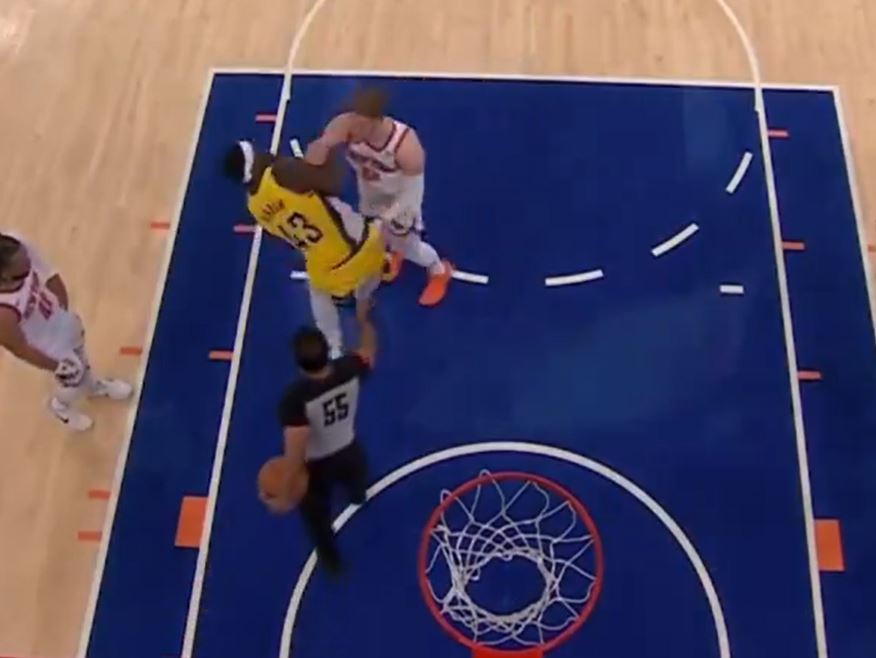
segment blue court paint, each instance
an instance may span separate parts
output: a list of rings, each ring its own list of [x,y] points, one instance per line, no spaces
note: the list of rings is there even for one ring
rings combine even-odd
[[[864,657],[876,647],[876,627],[863,621],[866,614],[856,602],[860,592],[876,589],[876,535],[873,530],[873,503],[876,499],[876,452],[872,443],[876,433],[876,342],[867,298],[866,281],[858,254],[859,244],[835,102],[831,93],[771,92],[767,98],[770,120],[789,129],[791,139],[774,142],[779,198],[785,231],[789,238],[806,242],[807,252],[786,255],[800,366],[823,372],[824,381],[803,386],[804,417],[813,465],[811,469],[817,516],[841,519],[847,571],[844,575],[827,574],[823,579],[829,636],[834,655]]]
[[[430,240],[464,269],[489,274],[489,287],[455,283],[441,308],[424,311],[415,304],[426,275],[408,263],[399,282],[380,291],[377,317],[382,347],[376,374],[365,388],[359,426],[374,478],[437,448],[498,438],[544,442],[588,455],[630,477],[664,506],[693,541],[714,580],[727,620],[733,656],[816,656],[795,440],[766,193],[751,92],[743,89],[535,82],[385,79],[397,115],[414,123],[429,153],[425,214]],[[206,362],[206,350],[232,344],[249,243],[229,231],[245,214],[242,192],[219,178],[216,161],[229,141],[246,135],[268,142],[270,128],[251,122],[256,112],[273,110],[280,77],[221,75],[214,83],[155,340],[89,653],[98,658],[178,653],[196,554],[171,548],[181,495],[206,493],[228,366]],[[466,656],[432,619],[419,590],[416,555],[424,525],[442,494],[487,469],[527,470],[552,478],[585,502],[605,544],[605,578],[593,616],[554,656],[718,656],[714,625],[697,576],[667,530],[627,493],[586,470],[542,458],[495,455],[464,458],[427,469],[387,491],[354,517],[340,539],[351,569],[340,584],[317,573],[308,589],[293,639],[295,658],[349,655]],[[282,449],[274,411],[279,392],[295,373],[286,345],[292,330],[310,317],[305,287],[287,276],[301,261],[285,244],[264,238],[218,500],[195,649],[198,658],[276,657],[291,588],[309,550],[297,517],[272,518],[255,498],[255,474],[264,460]],[[795,228],[793,238],[826,243],[818,265],[834,272],[830,313],[845,338],[831,347],[837,371],[851,358],[860,370],[846,382],[858,403],[844,420],[829,414],[842,401],[812,403],[816,390],[805,392],[807,422],[842,428],[855,443],[860,470],[850,477],[843,451],[812,435],[816,507],[832,515],[863,521],[864,467],[868,414],[862,402],[874,392],[872,327],[866,327],[861,267],[833,110],[818,93],[768,95],[794,139],[776,148],[780,200]],[[299,76],[281,144],[312,139],[360,79]],[[850,657],[869,631],[850,611],[864,580],[826,587],[829,627],[846,635],[832,655]],[[796,316],[801,363],[819,367],[829,359],[805,333],[830,334],[823,312]],[[582,286],[547,290],[543,277],[600,267],[606,279]],[[799,154],[781,154],[797,142],[797,120],[811,127],[803,147],[833,173],[822,185]],[[650,249],[695,220],[701,230],[679,248],[656,260]],[[723,190],[746,149],[756,154],[746,178],[732,197]],[[793,306],[822,304],[789,264]],[[872,532],[853,522],[849,557],[873,544]],[[510,593],[483,581],[477,595],[504,606]],[[723,298],[717,287],[728,280],[745,285],[745,297]],[[863,555],[853,561],[861,576],[873,574]],[[827,211],[838,229],[816,233]],[[810,408],[820,406],[822,421],[810,420]]]

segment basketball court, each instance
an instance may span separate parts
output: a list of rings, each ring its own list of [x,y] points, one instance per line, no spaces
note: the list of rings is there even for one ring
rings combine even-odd
[[[94,273],[70,272],[85,298],[103,361],[142,375],[126,429],[122,411],[83,440],[29,420],[40,442],[81,442],[45,456],[63,483],[29,527],[20,512],[3,511],[3,529],[42,538],[48,557],[15,585],[33,604],[3,607],[0,653],[25,658],[270,657],[659,656],[859,658],[876,648],[869,593],[876,587],[873,522],[876,361],[868,234],[855,164],[873,173],[867,130],[854,131],[850,113],[863,122],[866,93],[824,63],[775,76],[776,42],[762,36],[794,13],[782,2],[771,13],[714,1],[622,3],[607,13],[595,3],[521,3],[467,9],[457,1],[431,14],[399,0],[344,12],[339,1],[297,4],[286,68],[222,56],[204,76],[188,158],[178,172],[179,208],[130,228],[130,250],[160,269],[153,310],[140,300],[128,310],[149,326],[144,337],[110,327],[126,306],[122,297],[94,293]],[[287,340],[310,316],[302,261],[288,246],[253,229],[240,188],[222,177],[220,161],[230,142],[243,137],[285,155],[298,153],[363,83],[388,89],[393,114],[415,125],[429,156],[424,214],[430,241],[459,268],[445,303],[428,311],[415,303],[426,275],[409,263],[396,283],[380,288],[375,316],[381,347],[375,374],[364,389],[358,429],[372,472],[368,504],[358,509],[338,500],[336,524],[348,569],[338,581],[319,570],[297,515],[272,517],[255,496],[255,477],[262,462],[282,450],[275,403],[295,372]],[[403,33],[391,58],[369,31],[392,20],[418,27],[422,45]],[[93,532],[91,544],[65,535],[57,515]],[[73,602],[66,613],[44,611],[54,594]],[[122,270],[120,286],[145,266],[135,259]],[[364,37],[342,46],[341,36],[361,23]],[[10,564],[32,564],[10,549]],[[3,383],[17,375],[3,360]],[[351,175],[344,199],[356,202]]]

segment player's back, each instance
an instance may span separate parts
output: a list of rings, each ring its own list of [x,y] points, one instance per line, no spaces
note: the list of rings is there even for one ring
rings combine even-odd
[[[249,195],[248,207],[255,220],[269,233],[286,241],[302,253],[307,260],[308,270],[328,271],[348,259],[357,249],[361,243],[364,231],[364,223],[361,217],[340,200],[313,192],[301,193],[290,190],[279,184],[273,174],[272,168],[268,167],[263,174],[257,190]]]
[[[290,386],[281,403],[281,417],[305,417],[310,429],[310,435],[306,449],[306,459],[312,460],[336,453],[354,441],[355,435],[355,420],[358,407],[360,380],[367,376],[370,368],[359,355],[346,355],[332,362],[331,372],[327,377],[318,379],[305,377]]]

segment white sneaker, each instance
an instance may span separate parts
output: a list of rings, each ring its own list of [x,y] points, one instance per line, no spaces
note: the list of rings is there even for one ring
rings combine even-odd
[[[130,398],[133,392],[133,387],[125,381],[111,378],[102,378],[95,381],[89,394],[92,397],[106,397],[117,401],[121,401]]]
[[[331,347],[329,354],[330,360],[335,360],[341,358],[343,355],[343,350],[339,347]]]
[[[87,415],[59,401],[56,397],[52,397],[49,402],[49,407],[54,416],[72,430],[79,432],[83,432],[89,430],[93,425],[93,420]]]

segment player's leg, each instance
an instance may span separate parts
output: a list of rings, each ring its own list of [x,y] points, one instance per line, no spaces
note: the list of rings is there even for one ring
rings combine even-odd
[[[338,358],[342,353],[342,336],[339,312],[331,295],[315,288],[310,284],[309,292],[311,307],[314,320],[317,327],[325,336],[329,346],[331,359]]]
[[[59,386],[49,404],[51,410],[57,418],[73,429],[83,431],[90,428],[94,422],[90,417],[74,408],[74,404],[83,397],[105,397],[115,400],[127,400],[134,390],[127,382],[117,379],[105,377],[97,377],[93,372],[85,346],[85,332],[81,321],[77,315],[70,313],[70,338],[65,347],[59,349],[55,358],[66,359],[82,372],[75,385],[70,385],[69,380],[58,381]]]
[[[74,386],[70,386],[59,383],[58,387],[49,401],[49,408],[53,415],[66,426],[76,431],[86,431],[92,427],[93,421],[89,416],[75,408],[75,403],[87,394],[89,388],[81,383]]]
[[[307,464],[309,479],[308,489],[299,506],[306,529],[317,551],[318,557],[330,571],[338,571],[341,566],[341,559],[332,525],[331,510],[331,489],[332,485],[330,463],[327,459],[311,461]]]
[[[367,460],[364,451],[358,442],[354,440],[351,444],[336,455],[338,479],[346,490],[350,500],[353,504],[360,505],[364,504],[366,500],[368,475]]]
[[[434,247],[423,240],[419,232],[412,231],[404,235],[399,235],[390,232],[387,237],[387,241],[392,251],[402,254],[405,258],[426,269],[429,274],[429,280],[420,298],[420,303],[425,306],[434,306],[440,303],[446,295],[452,273],[452,265],[447,261],[441,259]]]

